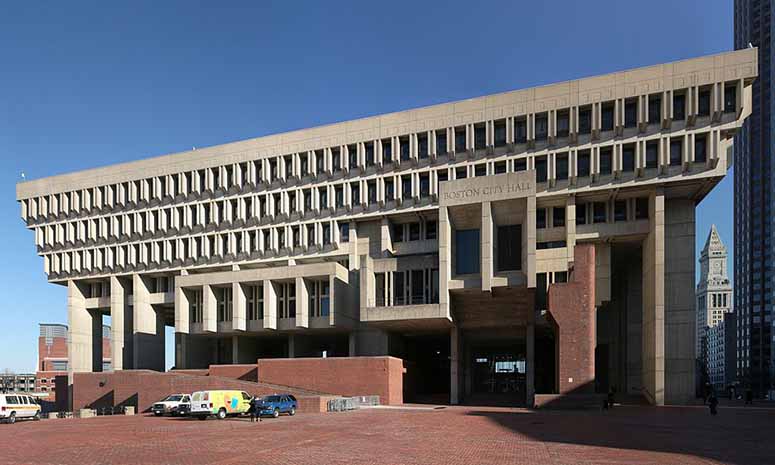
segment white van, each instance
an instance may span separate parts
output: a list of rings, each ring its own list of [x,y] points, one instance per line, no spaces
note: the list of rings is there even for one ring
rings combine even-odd
[[[27,395],[10,393],[8,394],[0,394],[0,421],[4,421],[13,424],[18,419],[25,418],[29,418],[36,420],[40,420],[40,406],[33,397]]]

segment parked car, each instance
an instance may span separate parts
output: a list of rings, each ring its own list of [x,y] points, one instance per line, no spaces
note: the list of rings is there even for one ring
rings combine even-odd
[[[0,420],[12,424],[18,419],[26,418],[36,420],[40,420],[40,406],[33,397],[21,394],[0,394]]]
[[[260,407],[260,415],[270,415],[276,418],[282,413],[287,413],[292,416],[295,415],[298,405],[296,398],[292,395],[288,394],[277,394],[264,397]]]
[[[182,414],[181,411],[181,406],[190,405],[190,394],[172,394],[161,401],[153,404],[151,411],[157,416],[168,414],[173,416]]]
[[[210,391],[199,391],[192,394],[190,406],[190,416],[195,417],[201,420],[205,420],[210,416],[215,416],[219,419],[224,419],[228,416],[235,416],[242,415],[248,412],[249,408],[249,404],[252,397],[243,391],[217,390]]]

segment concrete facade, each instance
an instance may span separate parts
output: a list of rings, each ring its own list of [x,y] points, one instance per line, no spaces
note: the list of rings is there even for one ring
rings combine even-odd
[[[592,392],[614,387],[644,396],[655,404],[687,402],[694,392],[695,314],[693,288],[694,207],[727,172],[733,137],[750,111],[750,89],[758,68],[756,50],[743,50],[275,135],[146,160],[20,183],[16,186],[22,217],[34,236],[50,282],[68,286],[71,372],[97,371],[96,321],[108,313],[113,319],[114,367],[163,370],[164,326],[175,326],[176,367],[189,369],[221,363],[241,363],[259,358],[386,355],[402,358],[408,366],[404,382],[419,396],[439,396],[453,403],[500,395],[531,405],[536,392],[552,393],[561,387],[556,373],[579,372]],[[553,343],[564,338],[551,324],[553,316],[575,314],[577,303],[547,298],[553,287],[585,281],[586,355],[583,360],[564,357]],[[628,276],[623,292],[611,284]]]

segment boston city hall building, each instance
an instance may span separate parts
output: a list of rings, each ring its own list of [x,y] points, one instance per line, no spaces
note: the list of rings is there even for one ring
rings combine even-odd
[[[658,404],[687,402],[695,393],[695,207],[724,176],[730,166],[733,137],[751,111],[751,86],[758,69],[756,49],[748,49],[366,118],[18,183],[17,192],[22,218],[32,233],[49,282],[68,287],[69,372],[101,371],[103,315],[110,315],[113,370],[165,369],[165,331],[174,325],[175,368],[205,368],[212,364],[252,363],[262,358],[394,356],[404,361],[405,400],[433,399],[454,403],[494,398],[531,406],[540,399],[590,395],[614,389]]]

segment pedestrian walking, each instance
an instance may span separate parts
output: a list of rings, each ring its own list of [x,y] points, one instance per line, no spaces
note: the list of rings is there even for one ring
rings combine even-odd
[[[711,392],[708,398],[708,403],[711,415],[713,416],[717,415],[718,398],[717,397],[715,393],[716,392]]]
[[[748,386],[747,388],[746,386],[745,397],[745,405],[752,405],[753,399],[753,394],[752,390],[750,386]]]

